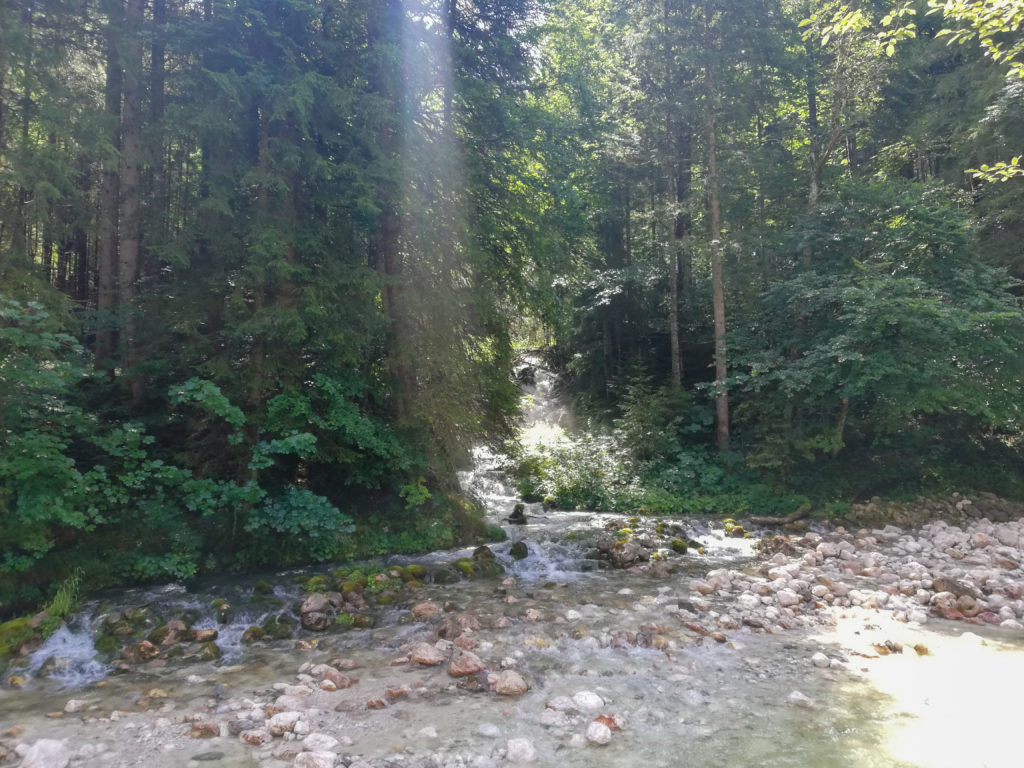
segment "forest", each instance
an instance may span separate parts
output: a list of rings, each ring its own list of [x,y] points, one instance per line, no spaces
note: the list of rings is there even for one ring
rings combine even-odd
[[[975,490],[1024,497],[1021,392],[1024,350],[1024,3],[1020,0],[633,0],[0,0],[0,616],[32,609],[70,579],[88,589],[236,570],[435,549],[493,538],[454,477],[476,444],[507,450],[525,499],[564,507],[674,514],[786,514],[803,505],[838,514],[852,501]],[[560,373],[591,435],[568,449],[515,444],[520,394],[512,375],[530,360]]]

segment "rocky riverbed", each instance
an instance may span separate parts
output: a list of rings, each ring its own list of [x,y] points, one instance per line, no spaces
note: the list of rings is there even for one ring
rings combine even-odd
[[[658,521],[599,518],[592,547],[630,567],[577,573],[510,567],[504,575],[450,584],[416,584],[374,628],[318,631],[279,643],[256,642],[242,664],[198,659],[187,665],[150,661],[72,692],[29,684],[0,694],[0,764],[32,768],[163,766],[443,767],[521,764],[579,766],[777,765],[850,766],[1016,766],[1021,762],[1013,721],[1013,692],[1024,680],[1024,522],[975,517],[963,498],[942,501],[946,519],[911,528],[818,526],[813,530],[759,536],[757,551],[739,520],[691,538],[689,555],[674,551]],[[877,505],[853,510],[864,521],[879,511]],[[693,554],[699,543],[718,556]]]

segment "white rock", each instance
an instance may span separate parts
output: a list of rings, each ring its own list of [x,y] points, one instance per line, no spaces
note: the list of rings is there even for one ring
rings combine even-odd
[[[546,708],[542,713],[540,719],[541,724],[546,727],[565,727],[569,725],[569,717],[565,712],[549,708]]]
[[[24,753],[21,768],[67,768],[73,753],[66,747],[66,740],[40,739],[28,747]]]
[[[319,732],[307,735],[302,742],[304,750],[314,752],[333,751],[339,744],[339,740],[328,734]]]
[[[298,768],[333,768],[336,764],[338,756],[333,752],[325,751],[318,751],[314,752],[302,752],[294,759],[294,765]]]
[[[816,668],[827,668],[830,664],[829,658],[823,653],[819,651],[812,655],[811,662]]]
[[[569,742],[570,747],[579,749],[587,746],[587,742],[584,734],[577,733],[572,735]]]
[[[576,705],[572,699],[566,696],[558,696],[547,702],[547,707],[553,710],[560,711],[564,711],[574,709]]]
[[[840,550],[839,545],[833,542],[827,542],[823,541],[816,546],[816,551],[824,557],[826,558],[833,557],[838,557]]]
[[[537,753],[533,744],[529,739],[523,738],[508,739],[506,757],[509,762],[519,764],[526,764],[535,762],[537,758]]]
[[[478,734],[488,738],[497,738],[501,732],[499,727],[491,723],[481,723],[477,730]]]
[[[794,690],[787,696],[787,701],[792,705],[804,707],[813,707],[814,703],[812,699],[811,699],[801,692]]]
[[[577,621],[583,618],[581,613],[579,611],[572,609],[565,612],[565,619],[568,621]]]
[[[292,711],[294,712],[283,712],[273,715],[267,723],[267,729],[273,736],[282,736],[284,733],[292,731],[295,725],[301,717],[301,713]]]
[[[75,713],[83,710],[90,706],[92,702],[91,700],[81,699],[69,699],[65,705],[64,710],[65,713]]]
[[[432,726],[427,726],[418,730],[417,735],[420,739],[429,740],[438,738],[438,731]]]
[[[603,707],[605,703],[601,696],[591,691],[580,691],[573,696],[573,702],[578,709],[585,712],[590,712],[599,710]]]
[[[790,589],[786,588],[779,591],[776,595],[776,600],[781,607],[790,607],[799,604],[802,600],[801,596]]]
[[[1008,619],[1001,622],[999,626],[1004,628],[1011,629],[1024,629],[1024,625],[1017,621],[1013,619]]]
[[[612,736],[612,732],[608,726],[601,722],[593,721],[587,727],[585,736],[588,741],[595,744],[602,745],[608,744],[611,740]]]

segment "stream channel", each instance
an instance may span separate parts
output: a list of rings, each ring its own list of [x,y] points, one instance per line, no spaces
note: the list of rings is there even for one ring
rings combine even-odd
[[[420,564],[427,572],[425,584],[372,611],[374,626],[316,632],[299,629],[288,639],[242,643],[242,634],[274,612],[296,616],[304,596],[298,579],[329,572],[328,567],[261,575],[274,586],[272,608],[252,595],[258,576],[129,590],[87,598],[75,616],[34,653],[6,672],[24,677],[22,686],[0,688],[0,763],[35,767],[333,766],[431,768],[504,765],[744,768],[750,766],[988,768],[1024,765],[1019,713],[1024,684],[1024,633],[937,619],[910,623],[881,608],[831,608],[789,621],[743,623],[735,595],[703,594],[692,586],[712,572],[756,575],[767,563],[750,538],[730,538],[718,521],[637,519],[579,511],[554,511],[527,504],[528,525],[504,522],[517,500],[499,457],[482,450],[462,482],[486,504],[488,522],[504,526],[510,540],[491,546],[505,575],[436,585],[430,574],[473,550],[392,559],[385,564]],[[215,630],[221,657],[212,661],[157,658],[122,670],[94,647],[95,634],[109,613],[141,605],[166,620],[193,611],[193,628]],[[453,678],[445,665],[427,666],[406,660],[410,644],[452,637],[452,624],[465,628],[459,645],[475,653],[491,672],[515,670],[530,687],[525,693],[505,696],[488,689],[486,675]],[[611,569],[593,556],[595,540],[626,527],[662,554],[662,568]],[[570,415],[542,374],[529,402],[524,430],[559,440]],[[264,728],[264,718],[280,710],[298,710],[302,718],[292,730],[255,746],[239,738],[241,728]],[[704,552],[677,555],[659,537],[658,522],[682,525],[684,537],[701,542]],[[312,667],[327,662],[358,683],[325,691]],[[870,650],[880,642],[900,643],[909,651],[884,657]],[[61,740],[47,759],[28,753],[39,740]],[[219,620],[210,604],[225,599],[235,609],[229,622]],[[315,759],[302,746],[309,733],[326,735]],[[420,619],[410,609],[427,602],[444,608]],[[522,561],[510,557],[510,546],[521,539],[529,550]],[[587,729],[599,716],[608,728],[595,734]],[[927,647],[926,655],[909,652],[913,645]],[[198,726],[212,723],[212,737]]]

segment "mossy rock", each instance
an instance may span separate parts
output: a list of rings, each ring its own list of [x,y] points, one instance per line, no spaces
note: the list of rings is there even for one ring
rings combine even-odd
[[[355,626],[355,617],[352,613],[342,612],[335,618],[335,625],[345,628],[351,628]]]
[[[211,601],[211,607],[216,614],[217,620],[220,624],[225,624],[230,623],[234,616],[233,607],[225,599],[217,598]]]
[[[169,660],[181,658],[185,656],[185,647],[181,645],[175,645],[170,647],[160,655],[161,658]]]
[[[0,659],[17,653],[25,643],[35,635],[35,631],[30,624],[32,620],[28,617],[17,618],[0,625]]]
[[[416,579],[412,579],[404,583],[406,588],[412,590],[418,589],[424,587],[424,582]]]
[[[347,581],[356,583],[364,587],[368,586],[369,578],[365,573],[360,570],[355,570],[350,573]]]
[[[402,566],[394,565],[387,569],[387,576],[392,579],[405,580],[405,568]]]
[[[312,577],[305,581],[303,585],[303,590],[308,593],[326,592],[330,586],[328,577],[320,575]]]
[[[453,584],[460,580],[459,571],[454,568],[448,567],[442,567],[435,571],[432,576],[432,580],[434,584],[441,585]]]
[[[105,635],[100,637],[93,643],[96,650],[102,653],[116,653],[120,647],[120,643],[117,638],[111,635]]]
[[[267,618],[265,622],[261,625],[263,629],[270,638],[277,640],[290,639],[294,633],[297,625],[295,620],[288,617],[277,617],[273,616]]]
[[[463,577],[467,579],[476,579],[476,570],[473,561],[468,558],[459,558],[453,565],[457,572]]]
[[[529,550],[527,544],[523,541],[517,541],[511,545],[509,552],[510,556],[517,560],[525,559],[529,554]]]
[[[251,626],[243,632],[241,639],[242,644],[250,644],[264,639],[268,633],[263,628],[255,626]]]
[[[221,650],[215,642],[210,641],[205,643],[200,647],[199,658],[203,661],[213,661],[221,658],[222,654]]]
[[[186,628],[190,628],[202,618],[200,611],[193,608],[183,610],[179,617],[179,619],[185,624]]]
[[[373,627],[374,623],[372,616],[360,613],[358,614],[354,614],[353,619],[354,626],[358,628],[369,628]]]
[[[343,595],[346,595],[354,593],[358,594],[362,594],[364,587],[361,583],[350,581],[343,584],[340,590]]]
[[[383,592],[379,594],[375,598],[377,604],[384,606],[393,604],[396,599],[396,595],[392,592]]]
[[[688,550],[688,543],[684,540],[677,538],[673,538],[670,543],[670,546],[673,551],[680,554],[686,554]]]
[[[262,595],[264,596],[273,594],[273,586],[266,580],[260,578],[253,586],[253,594],[258,595]]]
[[[502,542],[507,540],[508,536],[505,530],[501,526],[495,525],[489,525],[487,528],[487,536],[486,540],[492,542]]]
[[[406,582],[414,580],[417,580],[422,582],[426,575],[426,569],[421,565],[415,564],[406,565],[404,572],[404,579]]]

